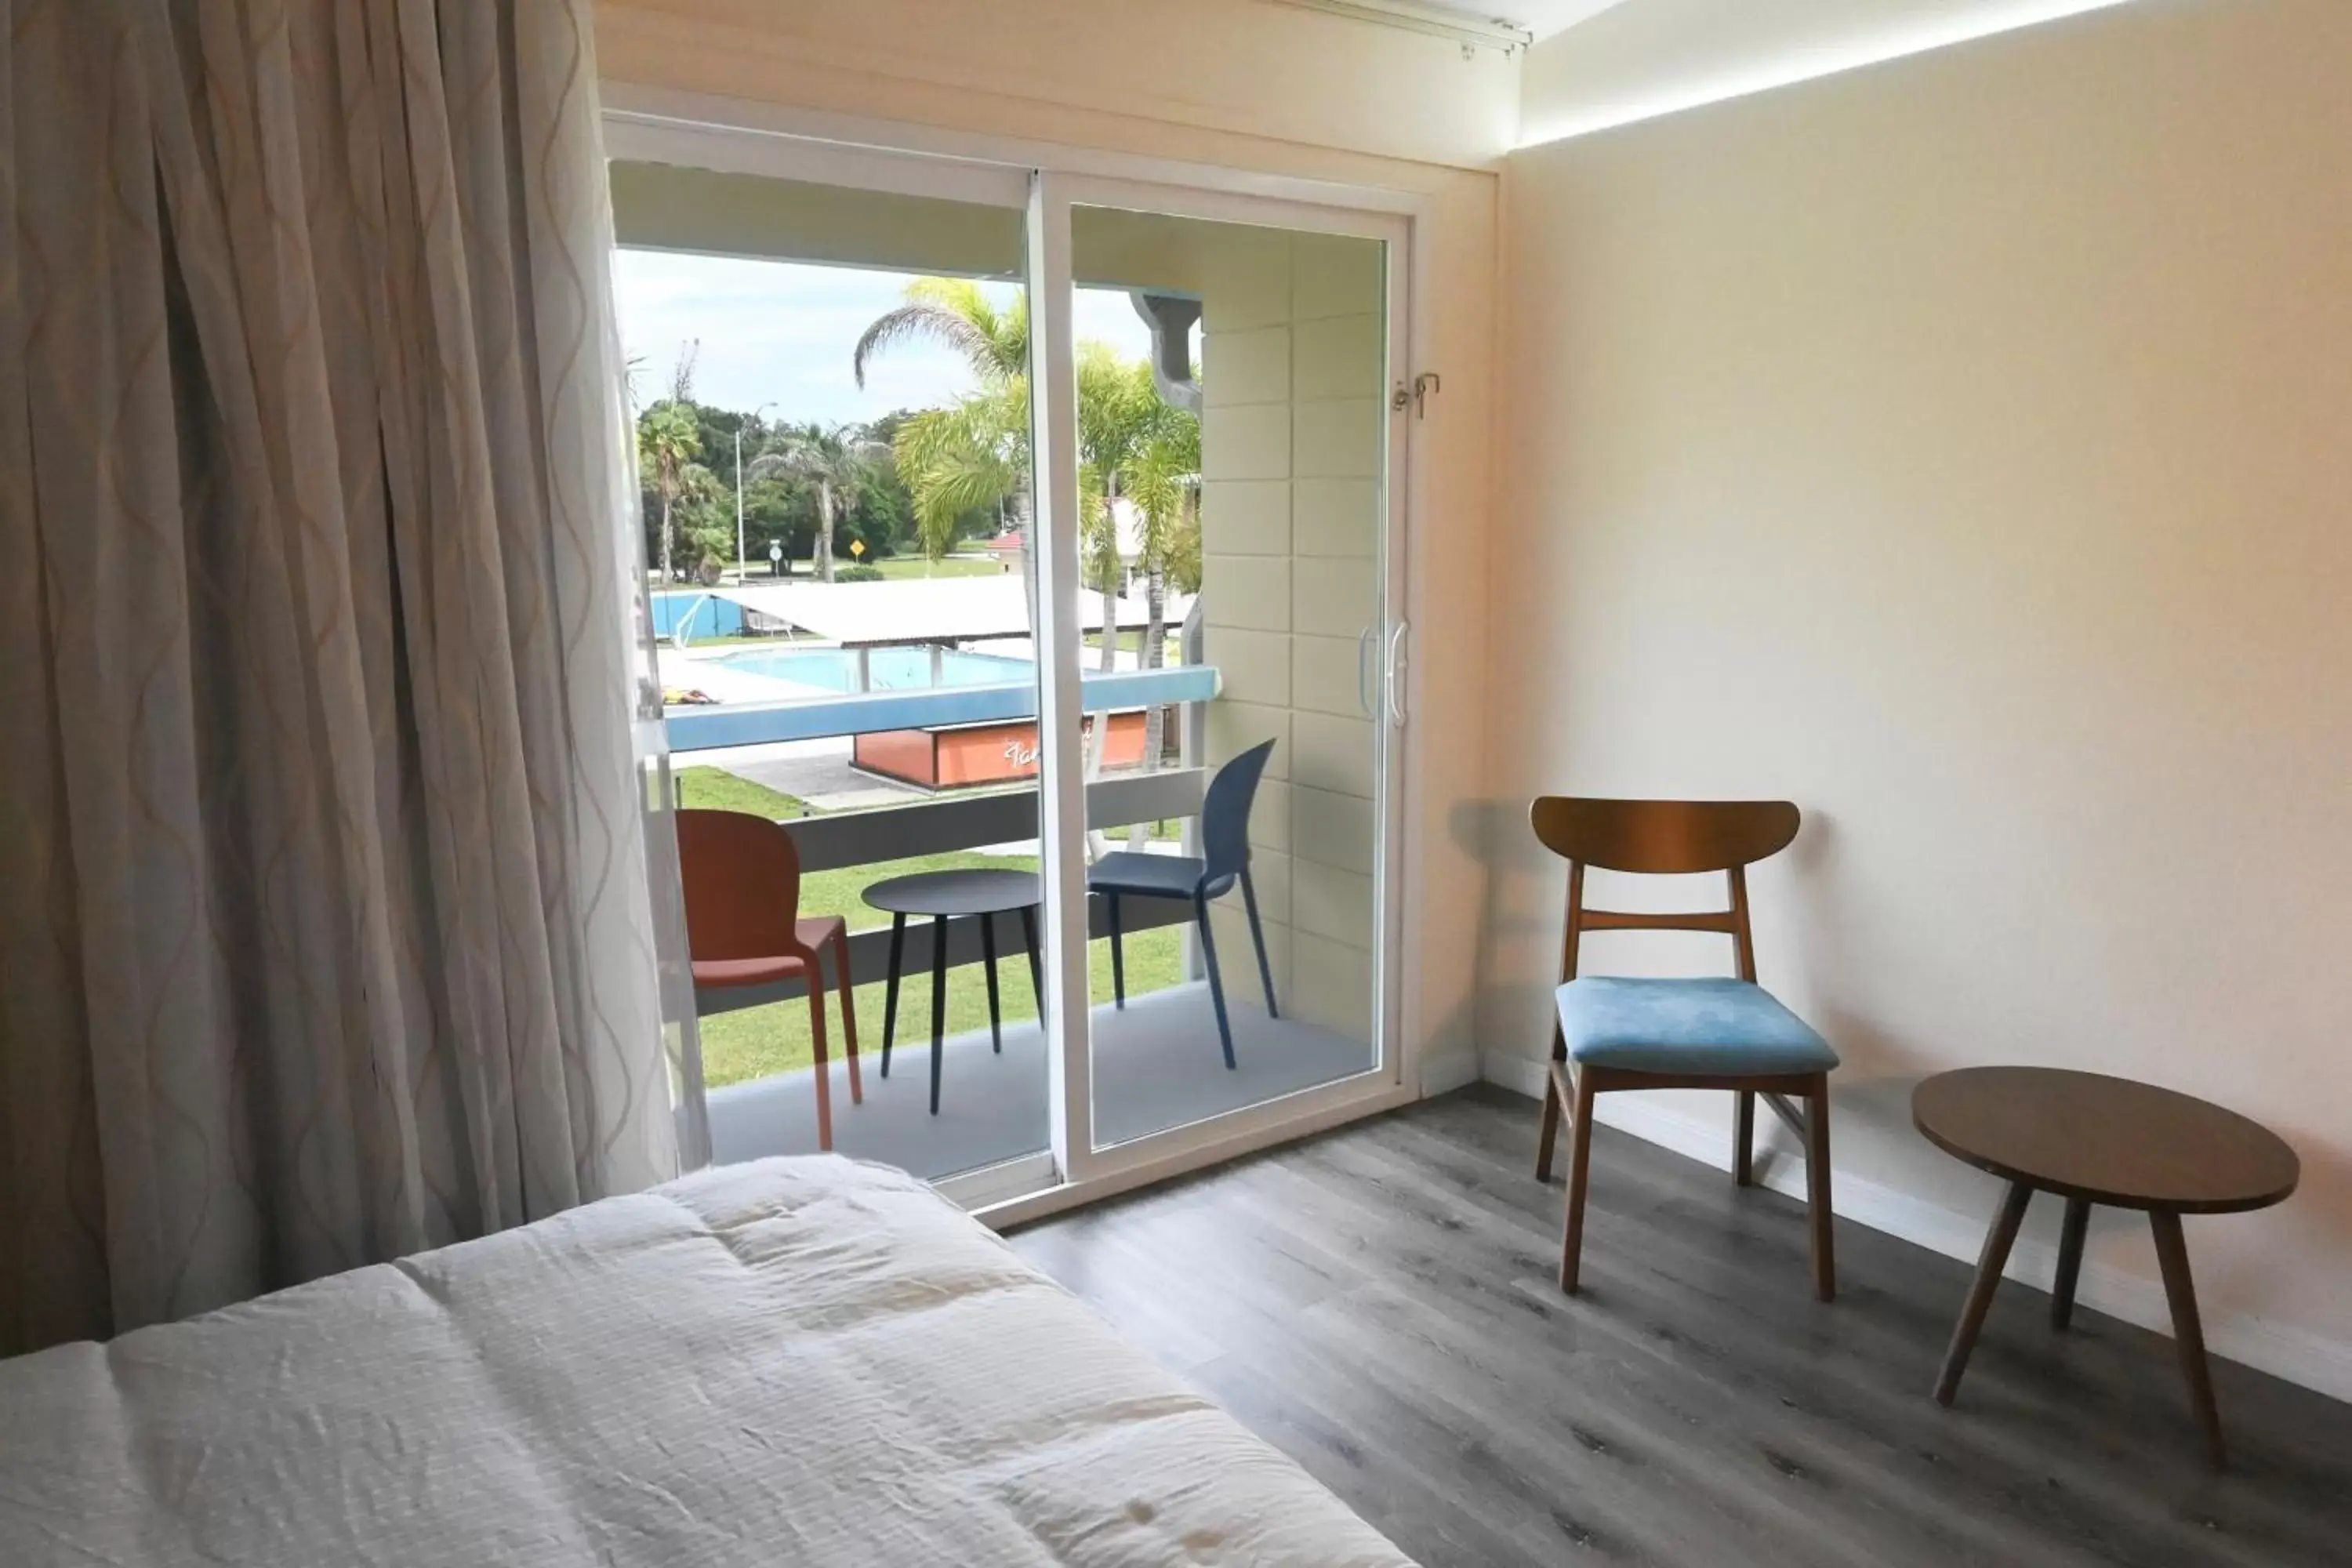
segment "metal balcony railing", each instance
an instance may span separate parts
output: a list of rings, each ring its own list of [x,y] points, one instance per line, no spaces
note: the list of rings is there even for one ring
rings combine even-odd
[[[671,752],[706,752],[749,745],[845,737],[883,731],[993,722],[1035,717],[1038,697],[1034,681],[871,693],[771,704],[737,704],[669,710],[665,724]],[[789,820],[804,871],[824,871],[1035,838],[1039,833],[1037,792],[1028,788],[929,800],[910,805]],[[1107,831],[1198,814],[1209,771],[1190,765],[1100,779],[1087,785],[1088,826]],[[1086,674],[1082,679],[1082,710],[1098,714],[1158,706],[1175,706],[1196,733],[1202,705],[1217,697],[1221,681],[1214,667],[1190,664],[1160,669]],[[698,993],[698,1010],[707,1016],[804,995],[801,981]],[[850,936],[852,979],[858,984],[887,975],[889,931],[881,925]],[[1179,901],[1136,900],[1122,905],[1122,928],[1129,932],[1190,921],[1191,907]],[[924,973],[933,963],[929,921],[915,921],[907,930],[901,973]],[[963,921],[950,928],[949,965],[976,963],[982,958],[976,928]],[[1099,906],[1089,909],[1090,934],[1108,934]],[[1197,756],[1197,745],[1187,742],[1185,757]]]

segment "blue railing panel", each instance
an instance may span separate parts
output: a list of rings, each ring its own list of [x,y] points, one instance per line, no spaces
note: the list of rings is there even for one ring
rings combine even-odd
[[[671,708],[665,714],[670,750],[679,752],[844,736],[893,730],[941,727],[1034,718],[1038,708],[1035,685],[1022,682],[847,695],[773,704],[734,704]],[[1195,665],[1082,676],[1082,710],[1105,712],[1215,700],[1222,685],[1215,667]]]

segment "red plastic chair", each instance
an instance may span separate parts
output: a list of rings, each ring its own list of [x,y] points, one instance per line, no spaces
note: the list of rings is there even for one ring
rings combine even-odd
[[[724,811],[682,809],[676,814],[693,981],[698,987],[751,986],[805,976],[811,1010],[819,1147],[832,1149],[831,1104],[820,946],[831,942],[839,988],[853,1103],[862,1103],[846,923],[841,916],[798,918],[801,871],[795,842],[784,826],[759,816]]]

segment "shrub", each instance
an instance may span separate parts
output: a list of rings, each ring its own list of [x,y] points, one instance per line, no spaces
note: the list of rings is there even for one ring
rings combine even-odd
[[[862,564],[854,564],[844,567],[837,567],[835,573],[835,582],[839,583],[883,582],[885,575],[877,567]]]

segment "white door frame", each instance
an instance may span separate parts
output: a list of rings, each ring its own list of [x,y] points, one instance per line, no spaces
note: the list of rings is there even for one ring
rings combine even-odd
[[[1404,955],[1419,951],[1418,912],[1405,894],[1417,868],[1403,826],[1419,771],[1406,722],[1418,707],[1420,679],[1410,658],[1381,661],[1379,782],[1382,839],[1375,880],[1381,941],[1375,957],[1377,1069],[1109,1148],[1093,1147],[1084,861],[1085,795],[1079,744],[1079,633],[1075,374],[1063,345],[1071,334],[1070,210],[1097,205],[1379,239],[1387,246],[1387,385],[1409,388],[1429,238],[1419,195],[1089,150],[958,135],[932,128],[810,113],[739,100],[615,86],[606,89],[605,143],[608,156],[1024,209],[1033,337],[1033,439],[1038,528],[1042,860],[1047,868],[1045,953],[1052,1152],[946,1179],[936,1185],[992,1224],[1012,1224],[1171,1176],[1418,1099],[1421,987]],[[1383,655],[1405,626],[1423,546],[1411,412],[1389,413],[1381,623]]]

